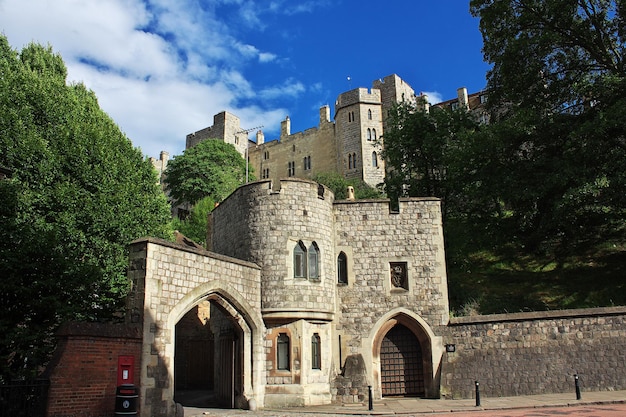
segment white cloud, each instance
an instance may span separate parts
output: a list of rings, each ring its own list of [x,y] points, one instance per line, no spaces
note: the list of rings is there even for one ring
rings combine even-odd
[[[421,93],[424,94],[428,97],[428,102],[431,104],[437,104],[443,101],[443,97],[441,93],[435,91],[429,92],[425,91]]]
[[[14,48],[19,50],[31,41],[50,46],[63,57],[68,69],[68,82],[82,82],[95,92],[101,106],[145,154],[156,157],[162,149],[175,156],[183,151],[187,134],[213,124],[213,114],[226,110],[239,116],[243,127],[264,125],[267,132],[277,131],[288,110],[281,107],[275,108],[269,100],[284,94],[295,96],[305,91],[304,86],[294,79],[277,86],[254,86],[244,75],[246,66],[279,61],[280,57],[269,51],[261,51],[255,46],[237,39],[228,26],[214,15],[216,3],[202,4],[189,0],[153,0],[149,3],[139,0],[0,0],[0,28]],[[223,0],[222,4],[239,5],[241,13],[247,14],[247,24],[259,24],[258,15],[263,12],[252,2]],[[263,99],[263,107],[256,101]]]

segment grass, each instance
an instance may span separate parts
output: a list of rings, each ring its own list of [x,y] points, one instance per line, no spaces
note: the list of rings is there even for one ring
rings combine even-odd
[[[459,316],[482,314],[508,313],[626,305],[626,245],[606,244],[580,255],[568,257],[558,264],[549,258],[518,253],[497,254],[493,251],[478,251],[465,254],[462,262],[448,262],[448,277],[451,314]]]

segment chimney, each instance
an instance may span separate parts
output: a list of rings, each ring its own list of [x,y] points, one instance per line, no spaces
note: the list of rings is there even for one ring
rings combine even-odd
[[[259,145],[263,144],[264,142],[264,135],[262,131],[260,130],[258,130],[256,134],[256,144]]]
[[[352,186],[348,186],[347,189],[347,200],[354,201],[355,199],[354,189]]]
[[[290,120],[289,116],[286,116],[285,120],[281,122],[281,138],[285,138],[290,135],[290,129],[291,125],[290,124]]]
[[[320,107],[320,125],[324,122],[330,122],[330,107],[327,105]]]
[[[469,110],[469,105],[467,89],[464,87],[462,87],[457,89],[457,94],[458,98],[459,108],[465,108],[463,109]]]

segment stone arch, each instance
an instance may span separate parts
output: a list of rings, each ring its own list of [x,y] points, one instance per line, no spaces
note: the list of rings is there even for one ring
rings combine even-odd
[[[242,338],[241,345],[242,365],[241,374],[243,391],[234,404],[237,408],[248,408],[250,400],[254,399],[255,407],[262,407],[264,396],[263,388],[264,370],[257,366],[253,366],[253,363],[261,363],[263,359],[263,341],[264,325],[261,317],[243,297],[231,286],[222,280],[212,280],[199,285],[185,295],[170,311],[167,328],[171,330],[170,340],[175,341],[175,326],[187,312],[203,301],[209,301],[214,304],[231,319],[234,324],[239,328]],[[173,386],[174,362],[172,359],[168,364],[171,386]],[[167,348],[167,356],[174,358],[175,344],[171,343]]]
[[[422,365],[424,378],[424,398],[439,398],[440,369],[443,352],[443,345],[442,338],[435,335],[428,323],[418,314],[403,307],[399,307],[390,311],[381,317],[375,324],[366,342],[370,345],[363,351],[371,353],[371,360],[365,363],[371,363],[372,369],[368,372],[371,377],[375,395],[378,399],[382,397],[381,373],[381,347],[384,339],[391,329],[398,325],[405,326],[417,339],[421,348]]]

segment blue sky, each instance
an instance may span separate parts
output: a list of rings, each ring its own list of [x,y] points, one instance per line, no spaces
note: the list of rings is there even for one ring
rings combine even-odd
[[[68,68],[68,81],[83,83],[95,92],[101,106],[145,155],[157,157],[162,149],[176,156],[184,150],[186,134],[211,126],[214,114],[226,110],[238,116],[244,129],[262,126],[267,141],[276,138],[280,130],[280,121],[289,115],[293,133],[318,125],[319,106],[330,104],[332,112],[338,94],[356,87],[371,88],[373,80],[396,73],[417,91],[427,93],[433,102],[454,98],[458,87],[467,87],[470,93],[484,89],[487,66],[483,61],[478,21],[469,15],[469,0],[332,0],[267,0],[0,0],[0,29],[14,48],[19,50],[31,41],[50,46],[62,56]]]

